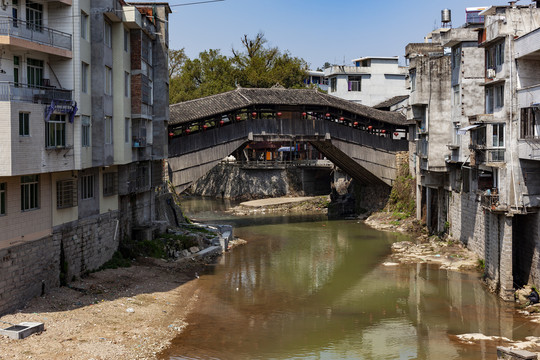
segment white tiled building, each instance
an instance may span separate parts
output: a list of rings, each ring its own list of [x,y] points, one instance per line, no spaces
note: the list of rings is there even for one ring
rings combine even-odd
[[[391,98],[395,96],[407,95],[406,82],[407,68],[398,65],[398,57],[364,57],[353,60],[353,66],[339,65],[334,65],[325,69],[324,74],[328,79],[328,94],[336,96],[343,99],[355,102],[368,106],[373,106]]]

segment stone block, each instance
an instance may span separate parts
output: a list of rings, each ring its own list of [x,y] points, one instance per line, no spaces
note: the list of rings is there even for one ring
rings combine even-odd
[[[534,353],[525,350],[515,349],[510,348],[506,347],[498,346],[497,349],[497,359],[500,360],[537,360],[537,355]]]

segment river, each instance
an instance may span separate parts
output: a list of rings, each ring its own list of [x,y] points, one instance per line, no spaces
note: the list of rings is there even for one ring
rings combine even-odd
[[[392,242],[400,240],[399,235],[374,230],[358,221],[330,221],[320,215],[264,215],[236,217],[222,213],[230,204],[219,201],[188,199],[182,203],[187,215],[202,222],[234,224],[235,235],[248,241],[246,245],[238,247],[221,257],[218,263],[209,267],[199,278],[199,297],[196,307],[187,320],[189,325],[162,356],[166,359],[426,359],[496,359],[496,342],[486,341],[474,344],[465,344],[456,339],[458,334],[475,333],[521,340],[528,336],[540,336],[540,327],[529,322],[515,311],[513,305],[503,302],[485,290],[477,274],[466,274],[442,270],[426,264],[386,266]]]

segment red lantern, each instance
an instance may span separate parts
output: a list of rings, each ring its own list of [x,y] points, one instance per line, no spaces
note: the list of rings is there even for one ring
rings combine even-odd
[[[354,124],[354,126],[358,126],[358,122],[354,122],[353,126]]]
[[[222,126],[223,126],[225,122],[223,121],[225,120],[222,120],[218,123]]]
[[[236,116],[236,120],[239,121],[241,120],[241,117],[240,116]]]
[[[372,130],[374,128],[371,126],[372,125],[368,126],[368,130]]]
[[[171,131],[169,134],[169,137],[171,137],[171,139],[174,135],[173,131],[172,133]]]
[[[399,134],[398,132],[394,132],[393,134],[396,138]]]
[[[332,115],[329,113],[324,114],[327,116],[325,117],[329,117]]]
[[[279,111],[277,114],[278,117],[281,117],[282,115],[281,111],[280,113]]]
[[[185,132],[187,134],[188,134],[192,131],[190,129],[186,129]]]
[[[384,134],[385,132],[386,134],[386,130],[384,129],[380,131]]]
[[[205,124],[203,126],[203,130],[206,130],[208,126]]]
[[[344,117],[340,117],[339,121],[340,119],[340,121],[344,121]]]
[[[257,115],[257,113],[256,112],[252,112],[252,116],[254,119]]]
[[[302,114],[303,117],[306,117],[307,115],[306,111],[305,113],[304,111]]]

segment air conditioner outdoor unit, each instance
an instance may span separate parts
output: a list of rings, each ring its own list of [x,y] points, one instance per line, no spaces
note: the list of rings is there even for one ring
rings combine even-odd
[[[494,79],[496,75],[496,73],[495,69],[488,69],[487,72],[487,78],[492,79]]]

